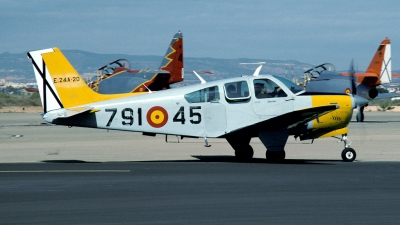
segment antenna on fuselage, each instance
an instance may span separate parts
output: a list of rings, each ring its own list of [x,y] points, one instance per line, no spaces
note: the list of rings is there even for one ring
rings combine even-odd
[[[152,93],[152,92],[143,82],[143,86],[150,92],[148,93]]]
[[[256,64],[261,66],[257,67],[257,68],[253,74],[253,76],[258,76],[262,67],[263,64],[266,64],[266,62],[259,62],[255,63],[239,63],[242,64]]]
[[[201,82],[201,84],[205,84],[206,82],[200,75],[193,70],[193,73],[198,77]]]

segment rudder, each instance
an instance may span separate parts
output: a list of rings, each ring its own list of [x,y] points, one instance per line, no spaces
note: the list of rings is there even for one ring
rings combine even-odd
[[[387,38],[382,41],[371,62],[366,72],[367,73],[371,73],[375,74],[380,77],[380,82],[381,84],[390,83],[392,79],[391,62],[391,49],[390,40]]]
[[[170,84],[183,81],[184,71],[183,73],[184,68],[183,63],[183,36],[181,32],[179,30],[179,32],[175,34],[168,48],[165,56],[161,64],[160,69],[170,72],[171,76],[168,82]]]

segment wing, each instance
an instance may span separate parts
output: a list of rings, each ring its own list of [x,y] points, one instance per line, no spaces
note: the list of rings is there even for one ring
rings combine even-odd
[[[220,137],[224,137],[234,135],[239,135],[242,133],[251,133],[253,137],[258,136],[258,132],[261,131],[284,130],[285,129],[291,130],[295,130],[298,128],[315,119],[337,109],[338,105],[324,105],[326,106],[321,106],[302,109],[290,112],[258,123],[245,127],[239,129],[229,133]]]

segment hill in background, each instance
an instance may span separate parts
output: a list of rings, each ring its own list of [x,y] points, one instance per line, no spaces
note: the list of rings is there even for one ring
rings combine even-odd
[[[282,76],[291,79],[293,75],[298,78],[302,77],[304,71],[312,67],[314,65],[291,60],[284,61],[280,60],[254,59],[243,58],[241,59],[225,59],[184,57],[185,75],[185,83],[198,82],[197,77],[190,71],[197,70],[213,71],[213,75],[202,75],[204,79],[208,81],[244,75],[252,75],[257,67],[257,65],[241,64],[240,63],[266,62],[260,73],[263,74],[270,74]],[[100,54],[77,50],[63,50],[63,53],[79,73],[85,78],[85,76],[91,76],[95,74],[97,69],[106,64],[117,59],[127,59],[131,64],[131,69],[158,69],[164,56],[149,56],[137,55],[115,54]],[[35,82],[35,80],[32,66],[26,54],[27,53],[5,53],[0,54],[0,80],[6,77],[7,81],[30,83]]]

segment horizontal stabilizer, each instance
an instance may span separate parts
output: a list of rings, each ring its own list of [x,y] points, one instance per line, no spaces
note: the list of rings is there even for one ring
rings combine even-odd
[[[95,109],[92,107],[77,107],[75,108],[69,108],[65,109],[66,111],[66,113],[64,117],[71,117],[81,113],[87,112],[87,111]]]
[[[384,99],[399,98],[400,96],[400,94],[396,93],[379,93],[377,97],[374,99]]]
[[[74,108],[63,108],[51,111],[48,112],[43,115],[43,119],[48,122],[51,123],[53,120],[61,118],[68,118],[87,112],[95,112],[99,110],[92,107],[76,107]]]

